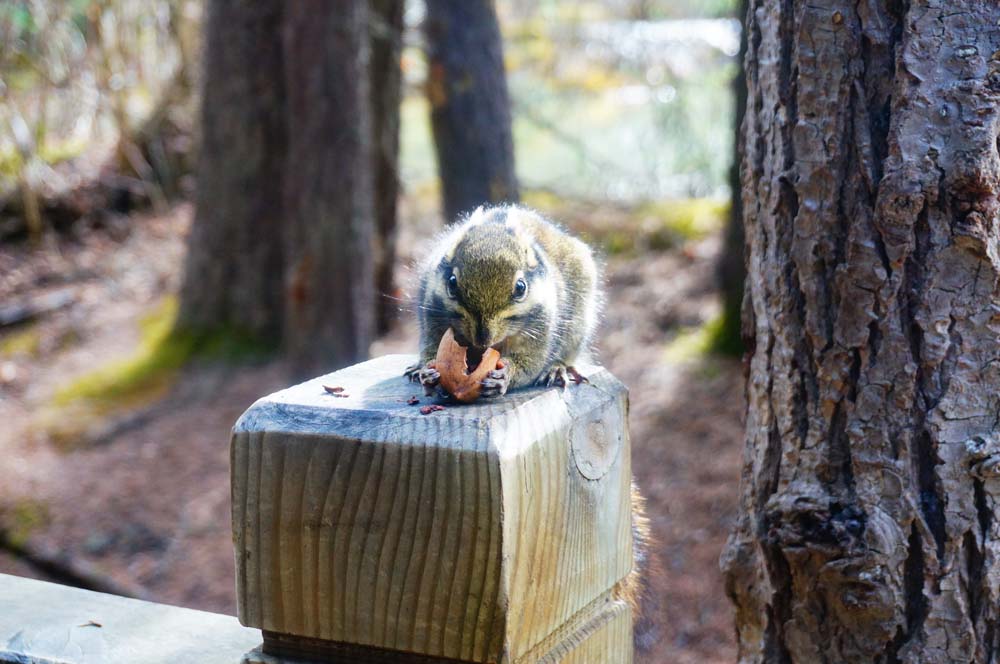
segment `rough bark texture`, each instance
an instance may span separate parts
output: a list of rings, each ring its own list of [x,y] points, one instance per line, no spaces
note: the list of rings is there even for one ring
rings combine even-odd
[[[399,191],[398,160],[402,72],[400,62],[402,49],[404,4],[403,0],[370,0],[371,74],[371,101],[373,136],[372,140],[374,177],[376,241],[375,246],[375,284],[377,297],[376,324],[378,333],[387,332],[399,309],[394,294],[393,270],[395,262],[397,230],[397,202]]]
[[[736,612],[741,662],[995,662],[1000,644],[1000,526],[995,516],[1000,489],[1000,329],[997,104],[1000,99],[1000,3],[969,0],[844,1],[751,0],[747,69],[749,94],[743,163],[743,200],[750,276],[748,322],[753,330],[741,515],[722,560]]]
[[[286,150],[286,126],[282,50],[279,29],[283,2],[274,0],[249,3],[236,0],[212,0],[207,3],[201,121],[201,138],[195,220],[192,228],[181,300],[180,324],[199,329],[228,328],[274,341],[280,337],[283,308],[282,262],[282,180]]]
[[[425,27],[429,65],[427,92],[431,108],[432,125],[442,186],[444,214],[450,222],[484,203],[518,201],[518,189],[515,175],[510,106],[504,68],[500,30],[493,2],[489,0],[428,0]]]
[[[286,345],[297,374],[306,375],[338,368],[365,358],[374,333],[373,194],[371,175],[368,10],[368,0],[354,0],[332,3],[322,0],[303,0],[287,5],[285,21],[285,76],[288,90],[289,170],[285,179],[285,204],[289,222],[286,246]]]

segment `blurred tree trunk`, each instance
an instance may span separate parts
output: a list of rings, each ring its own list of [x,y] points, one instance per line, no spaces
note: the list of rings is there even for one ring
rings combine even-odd
[[[501,36],[493,2],[489,0],[428,0],[425,27],[429,65],[427,88],[440,177],[442,185],[444,214],[449,222],[485,203],[519,200],[515,173],[510,105],[503,61]]]
[[[735,355],[743,351],[741,316],[744,297],[745,272],[744,249],[745,236],[743,231],[740,156],[742,152],[742,125],[746,109],[747,91],[744,66],[747,44],[746,15],[748,8],[748,0],[741,0],[737,9],[742,28],[739,54],[737,58],[738,70],[733,82],[734,106],[734,133],[733,160],[730,172],[731,208],[725,235],[723,249],[717,268],[723,299],[723,325],[716,344],[719,350]]]
[[[374,199],[371,162],[371,112],[368,71],[370,53],[368,0],[299,0],[285,5],[285,77],[288,93],[288,171],[285,178],[285,204],[288,221],[286,240],[286,312],[285,343],[297,375],[326,371],[366,358],[374,334],[376,305],[374,283]]]
[[[375,281],[377,302],[376,327],[378,333],[387,332],[395,318],[398,307],[392,297],[394,293],[393,270],[396,256],[397,218],[397,203],[399,192],[398,157],[402,74],[400,64],[402,49],[404,4],[403,0],[371,0],[371,102],[373,133],[373,154],[376,238],[375,249]]]
[[[1000,95],[1000,4],[973,0],[886,2],[751,0],[747,108],[743,161],[743,204],[749,254],[748,323],[754,334],[748,387],[747,433],[739,518],[723,558],[728,592],[736,605],[740,662],[995,662],[1000,654],[1000,428],[1000,268],[998,118]]]
[[[210,0],[206,9],[201,118],[201,145],[197,175],[196,213],[191,232],[181,298],[180,325],[200,330],[227,329],[274,342],[280,339],[284,306],[282,241],[284,219],[282,186],[287,143],[284,78],[280,25],[283,3],[279,0],[248,3],[235,0]]]
[[[298,375],[326,371],[365,358],[374,333],[376,307],[373,247],[375,236],[369,55],[369,0],[242,3],[235,0],[211,0],[208,4],[200,160],[196,216],[191,233],[179,325],[189,329],[235,333],[283,344]],[[395,153],[396,118],[384,107],[379,132]],[[394,243],[380,247],[380,259],[391,268]],[[391,78],[390,67],[371,75]],[[398,75],[387,84],[398,89]]]

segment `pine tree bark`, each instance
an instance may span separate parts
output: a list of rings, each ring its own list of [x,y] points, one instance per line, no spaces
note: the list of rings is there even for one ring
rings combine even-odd
[[[397,223],[397,202],[400,188],[398,170],[400,111],[402,84],[400,61],[402,51],[404,4],[403,0],[371,0],[370,8],[371,18],[371,102],[373,133],[372,138],[374,179],[376,240],[375,245],[376,329],[379,334],[387,332],[395,318],[399,308],[392,296],[395,290],[393,276],[396,253]]]
[[[373,248],[374,200],[371,164],[371,115],[368,71],[370,50],[368,0],[349,0],[333,3],[323,0],[300,0],[285,6],[284,72],[288,93],[288,171],[285,178],[285,206],[289,224],[286,239],[286,320],[285,343],[296,374],[303,376],[332,370],[365,358],[374,335],[375,307]]]
[[[735,603],[740,662],[995,662],[1000,655],[1000,522],[996,517],[1000,488],[1000,265],[998,119],[1000,92],[1000,3],[971,0],[853,1],[751,0],[742,191],[749,263],[747,324],[753,330],[740,516],[722,559],[728,592]]]
[[[276,0],[247,3],[236,0],[210,0],[206,12],[201,117],[201,144],[197,174],[196,212],[191,232],[181,295],[180,326],[201,330],[226,329],[276,342],[281,336],[284,305],[282,275],[283,192],[282,188],[287,142],[282,46],[279,29],[283,2]]]
[[[425,28],[429,66],[427,93],[431,108],[432,126],[442,187],[444,215],[449,222],[483,204],[518,200],[518,188],[515,174],[510,104],[505,74],[499,25],[492,0],[428,0]]]

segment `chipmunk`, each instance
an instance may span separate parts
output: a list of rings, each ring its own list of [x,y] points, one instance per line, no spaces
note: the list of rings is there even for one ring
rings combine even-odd
[[[601,301],[598,267],[588,246],[528,209],[508,205],[479,209],[447,233],[421,271],[419,279],[420,362],[407,370],[407,375],[422,384],[430,395],[438,384],[439,374],[431,365],[443,334],[451,326],[459,343],[469,348],[470,360],[477,361],[486,348],[493,347],[501,353],[502,367],[490,372],[482,383],[481,397],[502,396],[509,389],[533,384],[566,386],[587,381],[573,366],[586,351],[596,324]]]
[[[531,385],[557,386],[567,389],[571,382],[587,382],[574,365],[587,354],[603,301],[598,265],[589,246],[531,210],[512,205],[478,209],[435,242],[436,249],[422,267],[419,274],[418,315],[420,326],[420,359],[404,373],[412,380],[419,381],[430,395],[437,389],[440,375],[432,365],[440,340],[450,326],[460,344],[467,347],[471,363],[477,364],[485,349],[492,347],[501,352],[502,367],[490,372],[483,381],[481,396],[500,397],[509,389]],[[651,620],[639,607],[652,601],[642,577],[649,565],[650,531],[642,497],[633,481],[632,493],[634,570],[616,589],[616,595],[630,603],[635,617],[637,645],[650,639]]]

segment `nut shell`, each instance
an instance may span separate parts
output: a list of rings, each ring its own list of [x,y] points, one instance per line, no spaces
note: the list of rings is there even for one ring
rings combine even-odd
[[[443,336],[439,345],[435,362],[435,367],[440,375],[439,384],[444,390],[457,400],[463,402],[474,402],[480,395],[482,387],[481,382],[487,377],[488,373],[496,368],[501,354],[493,348],[486,349],[479,364],[471,373],[467,373],[467,348],[462,346],[455,340],[453,330],[449,328]]]

